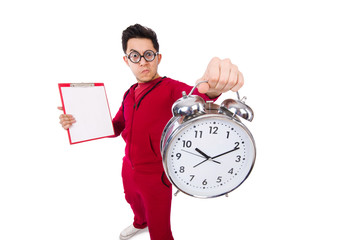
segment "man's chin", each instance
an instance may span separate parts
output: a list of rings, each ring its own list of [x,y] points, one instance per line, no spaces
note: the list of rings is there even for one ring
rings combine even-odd
[[[140,83],[144,83],[149,82],[153,80],[152,78],[137,78],[137,81]]]
[[[141,76],[137,78],[137,81],[141,83],[144,83],[149,82],[159,77],[158,76],[156,73],[154,76]]]

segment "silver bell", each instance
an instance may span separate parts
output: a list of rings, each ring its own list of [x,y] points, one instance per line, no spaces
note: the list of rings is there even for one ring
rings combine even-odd
[[[187,96],[185,92],[182,92],[183,97],[179,99],[173,104],[172,108],[173,116],[189,116],[201,113],[205,113],[205,101],[200,96],[194,95],[188,95]]]
[[[223,101],[221,105],[219,110],[220,112],[230,116],[233,117],[237,115],[251,122],[253,119],[254,115],[253,111],[249,106],[245,104],[246,97],[243,97],[240,101],[239,95],[237,92],[238,98],[238,100],[231,99],[227,99]]]

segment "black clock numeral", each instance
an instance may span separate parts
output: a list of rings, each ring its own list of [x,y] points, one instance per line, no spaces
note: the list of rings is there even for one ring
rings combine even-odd
[[[207,184],[207,179],[205,179],[202,183],[203,185],[207,185],[208,183]]]
[[[191,179],[190,178],[190,182],[194,179],[195,175],[190,175]]]
[[[217,131],[218,131],[218,127],[215,126],[215,127],[210,126],[209,129],[210,129],[209,133],[212,134],[218,134]]]
[[[222,176],[220,176],[218,177],[216,182],[219,183],[222,181]]]
[[[197,137],[202,138],[202,133],[204,132],[195,130],[195,138],[199,138]]]
[[[192,143],[189,139],[188,141],[184,140],[183,141],[183,147],[184,147],[190,148],[192,145]]]
[[[181,166],[179,171],[180,173],[184,173],[185,171],[185,167],[183,166]]]
[[[237,160],[236,158],[235,162],[240,162],[241,160],[241,156],[239,155],[237,155]]]
[[[225,132],[227,133],[226,136],[227,134],[226,138],[228,139],[230,135],[230,131]]]
[[[178,161],[181,157],[183,155],[181,153],[177,153],[176,156]]]
[[[228,173],[233,174],[233,168],[231,168],[228,172]]]
[[[235,142],[235,148],[238,148],[240,144],[239,142]]]

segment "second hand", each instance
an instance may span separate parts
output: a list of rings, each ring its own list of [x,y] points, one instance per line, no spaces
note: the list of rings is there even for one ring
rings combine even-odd
[[[183,149],[180,150],[190,154],[197,156],[201,158],[205,158],[202,156],[189,151],[187,151]]]

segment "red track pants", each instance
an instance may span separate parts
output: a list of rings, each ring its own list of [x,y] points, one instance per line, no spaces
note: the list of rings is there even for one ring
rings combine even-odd
[[[172,193],[172,186],[166,177],[159,173],[140,173],[133,170],[130,162],[124,159],[123,163],[122,174],[125,197],[132,209],[134,214],[134,227],[142,229],[148,226],[151,240],[173,240],[170,221]]]

